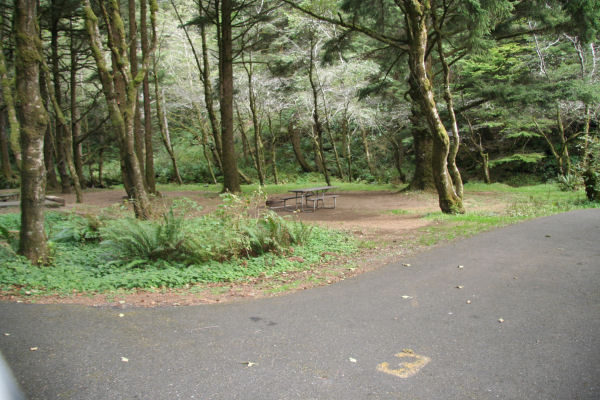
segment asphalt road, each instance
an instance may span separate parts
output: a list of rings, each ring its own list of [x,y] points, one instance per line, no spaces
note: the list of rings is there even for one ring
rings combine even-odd
[[[411,265],[394,264],[340,283],[285,296],[232,304],[148,309],[0,303],[0,348],[29,399],[487,399],[600,399],[600,210],[585,210],[544,218],[482,234],[470,239],[437,248],[403,261]]]

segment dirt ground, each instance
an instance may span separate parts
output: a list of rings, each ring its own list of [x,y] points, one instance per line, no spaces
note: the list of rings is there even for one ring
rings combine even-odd
[[[370,244],[352,259],[340,258],[305,271],[283,274],[277,277],[259,278],[241,283],[206,284],[178,289],[162,289],[153,292],[147,291],[101,294],[74,293],[69,297],[50,296],[30,298],[0,293],[0,300],[45,303],[73,303],[93,305],[113,305],[121,307],[128,305],[151,307],[159,305],[183,305],[234,301],[243,299],[269,296],[335,282],[393,262],[397,262],[421,249],[413,245],[407,245],[407,238],[415,238],[419,229],[431,224],[430,220],[422,218],[425,214],[438,211],[437,194],[428,192],[418,192],[360,191],[338,193],[336,209],[319,209],[315,212],[293,212],[278,210],[279,215],[297,218],[301,221],[342,230]],[[66,205],[57,209],[89,214],[109,209],[120,209],[124,202],[124,190],[88,190],[84,194],[84,204],[76,204],[74,194],[60,195],[66,200]],[[202,214],[214,211],[222,201],[218,194],[198,191],[168,191],[153,200],[156,209],[167,209],[170,200],[186,197],[202,205]],[[470,193],[464,205],[470,210],[485,209],[489,211],[502,210],[506,205],[492,193]],[[15,208],[3,208],[1,212],[14,212]],[[269,197],[282,197],[285,195],[274,195]]]

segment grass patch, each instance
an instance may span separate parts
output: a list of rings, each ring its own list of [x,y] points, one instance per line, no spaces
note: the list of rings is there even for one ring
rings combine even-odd
[[[438,243],[472,236],[478,233],[533,218],[546,216],[578,209],[600,208],[600,204],[588,202],[583,191],[566,192],[560,191],[557,184],[543,184],[516,188],[501,184],[488,185],[476,183],[465,185],[466,198],[472,192],[479,192],[484,191],[497,193],[509,204],[503,212],[469,212],[458,215],[449,215],[438,212],[428,214],[424,217],[431,220],[432,224],[419,230],[419,237],[415,240],[419,245],[430,246]]]
[[[383,212],[386,214],[397,215],[405,215],[412,214],[412,212],[407,210],[399,209],[394,209]]]

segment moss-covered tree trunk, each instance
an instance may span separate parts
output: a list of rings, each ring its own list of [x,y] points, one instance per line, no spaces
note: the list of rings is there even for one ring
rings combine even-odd
[[[136,152],[135,144],[134,125],[136,102],[138,89],[148,68],[150,57],[156,47],[156,35],[155,28],[157,5],[156,0],[150,0],[150,17],[152,28],[152,41],[151,48],[148,53],[144,55],[140,71],[133,77],[130,69],[127,43],[125,39],[124,25],[120,13],[118,0],[111,0],[106,3],[100,3],[104,18],[109,27],[109,45],[113,62],[113,74],[109,69],[105,61],[98,25],[98,20],[91,7],[89,0],[84,0],[86,19],[86,29],[90,39],[90,44],[99,74],[105,99],[107,103],[112,126],[118,138],[121,165],[124,184],[128,195],[132,199],[136,218],[147,219],[150,215],[150,206],[144,182],[144,178]]]
[[[413,114],[411,118],[412,126],[413,147],[415,168],[413,176],[407,190],[420,190],[422,191],[435,189],[435,184],[433,176],[432,163],[432,157],[433,139],[428,129],[421,126],[423,122],[417,112],[413,110]]]
[[[45,173],[45,167],[43,159],[43,144],[46,127],[48,123],[48,116],[42,101],[39,84],[39,69],[41,57],[41,44],[39,38],[37,23],[37,0],[16,0],[14,24],[16,43],[16,108],[20,126],[20,144],[22,152],[21,183],[21,223],[19,249],[19,253],[26,257],[33,263],[46,263],[48,256],[48,250],[44,225]]]
[[[435,101],[432,83],[428,75],[425,60],[427,52],[428,37],[427,22],[431,6],[428,0],[419,1],[415,0],[403,0],[404,4],[409,47],[408,51],[410,76],[409,80],[411,97],[419,105],[421,112],[425,117],[430,131],[433,137],[432,166],[433,177],[438,194],[440,209],[445,213],[460,213],[464,212],[462,200],[456,193],[447,165],[450,146],[449,137],[439,115]]]
[[[136,0],[128,0],[128,25],[129,29],[128,33],[129,55],[129,60],[131,75],[135,77],[138,71],[138,59],[137,52],[138,48],[136,6]],[[133,122],[134,124],[134,141],[135,149],[144,183],[147,189],[145,169],[145,139],[141,119],[141,114],[139,104],[139,90],[136,91]],[[141,3],[145,3],[146,0],[141,0]]]
[[[59,108],[62,108],[62,87],[61,83],[62,79],[60,71],[59,36],[59,24],[61,17],[61,7],[57,4],[57,0],[51,0],[51,20],[50,24],[51,44],[51,65],[52,85]],[[65,126],[56,118],[54,122],[54,130],[57,168],[59,173],[62,193],[71,193],[71,177],[68,170],[66,150],[67,150],[67,142]],[[49,75],[46,79],[50,79]]]
[[[154,154],[152,140],[152,117],[151,102],[149,80],[149,74],[147,70],[142,81],[143,100],[144,122],[145,167],[145,179],[149,193],[157,193],[156,187],[154,161]],[[150,50],[150,45],[148,35],[147,16],[148,12],[147,1],[141,1],[140,10],[140,33],[142,57],[146,56]]]
[[[81,137],[81,126],[79,109],[77,100],[78,84],[77,78],[78,64],[78,58],[79,50],[75,43],[74,37],[72,34],[70,41],[70,90],[71,130],[73,146],[72,146],[73,160],[80,187],[85,187],[86,184],[83,173],[83,161]],[[73,29],[72,18],[70,21],[70,28]]]

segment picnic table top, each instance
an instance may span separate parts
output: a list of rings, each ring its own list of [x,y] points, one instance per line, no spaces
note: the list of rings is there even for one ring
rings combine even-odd
[[[290,190],[290,192],[295,193],[304,193],[309,192],[322,191],[329,190],[337,187],[335,186],[322,186],[322,187],[302,188],[298,189],[294,189]]]

